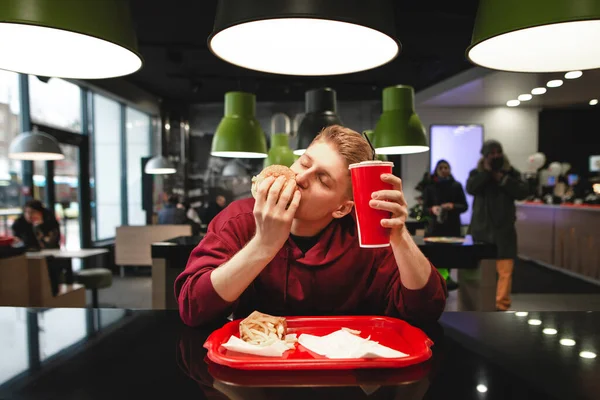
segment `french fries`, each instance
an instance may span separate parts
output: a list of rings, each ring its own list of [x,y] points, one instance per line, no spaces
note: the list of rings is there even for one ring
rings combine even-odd
[[[287,324],[285,318],[281,317],[276,317],[255,311],[242,321],[240,323],[239,328],[240,338],[249,343],[259,345],[267,345],[271,343],[275,340],[285,340],[287,332]]]

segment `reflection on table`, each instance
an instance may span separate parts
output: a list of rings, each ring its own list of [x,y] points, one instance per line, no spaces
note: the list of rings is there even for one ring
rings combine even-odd
[[[435,341],[432,358],[427,362],[407,369],[319,372],[275,372],[265,373],[237,371],[207,362],[203,342],[216,327],[192,328],[183,326],[177,313],[172,311],[138,311],[102,310],[98,312],[121,312],[124,316],[111,327],[88,331],[86,322],[85,339],[67,348],[82,332],[65,339],[61,337],[74,321],[82,327],[82,310],[71,309],[39,318],[41,310],[1,309],[0,318],[5,314],[18,315],[20,323],[11,323],[22,335],[0,331],[0,354],[11,348],[10,358],[21,367],[12,368],[13,375],[26,364],[24,373],[8,381],[5,374],[0,377],[0,397],[21,398],[80,398],[97,399],[116,398],[270,399],[450,399],[596,399],[600,389],[600,361],[582,356],[600,350],[600,313],[575,312],[571,313],[444,313],[439,324],[421,328]],[[48,358],[31,359],[28,355],[39,353],[42,346]],[[63,345],[48,347],[48,341],[63,340]],[[23,331],[30,338],[39,339],[23,341]],[[1,357],[0,371],[7,368]],[[40,333],[42,325],[49,333]],[[57,318],[51,324],[48,318]]]

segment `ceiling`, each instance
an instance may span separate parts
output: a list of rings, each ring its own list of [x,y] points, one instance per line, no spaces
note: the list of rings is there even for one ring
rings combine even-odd
[[[305,91],[315,87],[330,86],[337,90],[339,100],[380,100],[382,88],[396,84],[409,84],[418,91],[459,73],[471,66],[465,57],[465,49],[469,46],[478,0],[449,1],[429,0],[412,1],[404,0],[393,0],[394,5],[397,36],[402,44],[402,51],[396,59],[386,65],[369,71],[332,77],[301,77],[267,74],[243,69],[229,64],[215,57],[207,47],[206,40],[212,30],[217,0],[130,0],[140,51],[144,59],[144,67],[137,73],[121,78],[164,100],[189,103],[222,102],[225,91],[242,90],[254,92],[259,101],[303,101]]]
[[[457,75],[440,85],[439,91],[434,87],[428,89],[429,95],[419,94],[417,99],[420,106],[443,107],[481,107],[506,106],[507,100],[516,99],[520,94],[529,94],[534,87],[546,87],[546,83],[551,80],[559,79],[563,80],[563,85],[556,88],[547,88],[547,92],[543,95],[533,96],[532,100],[521,103],[518,107],[552,108],[559,107],[563,108],[567,107],[590,108],[589,101],[593,99],[600,99],[600,69],[584,71],[582,77],[570,80],[564,78],[564,73],[516,73],[492,71],[477,67]]]

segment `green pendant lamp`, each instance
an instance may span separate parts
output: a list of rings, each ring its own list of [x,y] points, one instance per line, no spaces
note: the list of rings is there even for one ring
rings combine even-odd
[[[467,57],[472,63],[491,69],[519,72],[557,72],[600,68],[600,47],[597,43],[600,39],[600,1],[596,0],[480,0],[475,22],[471,46],[467,50]]]
[[[413,87],[402,85],[388,87],[383,90],[383,112],[375,127],[373,144],[376,150],[377,154],[407,154],[424,152],[429,150],[426,133],[425,129],[414,109],[414,91]]]
[[[86,0],[15,0],[0,2],[0,60],[0,69],[41,76],[81,79],[99,79],[115,77],[132,74],[142,67],[142,59],[137,50],[136,38],[131,19],[128,2],[121,0],[90,1]]]
[[[295,162],[294,154],[289,144],[290,119],[285,113],[276,113],[271,119],[271,146],[268,152],[268,155],[264,162],[264,167],[272,165],[284,165],[289,167]]]
[[[374,131],[372,130],[365,130],[364,133],[368,138],[371,143],[374,143]],[[382,161],[388,161],[388,159],[387,155],[381,154],[377,154],[377,155],[376,159]]]
[[[215,55],[227,62],[244,68],[271,73],[306,76],[336,75],[368,70],[384,64],[395,58],[400,53],[400,44],[395,35],[394,7],[392,0],[349,0],[339,1],[299,0],[218,0],[214,28],[208,40],[208,46]]]
[[[41,161],[51,161],[64,159],[65,157],[56,139],[50,135],[40,131],[35,126],[32,131],[21,133],[12,140],[9,147],[9,158],[18,160]]]
[[[212,141],[211,155],[219,157],[240,158],[263,158],[267,157],[267,148],[265,135],[255,115],[256,103],[256,99],[254,94],[242,92],[229,92],[225,94],[225,114],[218,126]]]

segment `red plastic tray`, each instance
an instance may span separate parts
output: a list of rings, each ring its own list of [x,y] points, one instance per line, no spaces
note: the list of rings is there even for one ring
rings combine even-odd
[[[221,345],[229,340],[231,335],[239,336],[239,324],[241,320],[232,321],[211,334],[204,343],[204,347],[208,350],[207,355],[210,360],[218,364],[237,369],[252,370],[328,370],[374,368],[399,368],[423,362],[429,359],[432,354],[431,347],[433,342],[424,332],[402,320],[387,317],[371,316],[342,316],[338,317],[287,317],[288,333],[295,333],[299,335],[305,333],[314,335],[323,336],[345,327],[362,331],[360,336],[367,338],[370,334],[371,340],[409,355],[401,358],[330,359],[312,352],[298,344],[295,349],[285,352],[282,357],[265,357],[246,354],[227,350]]]

